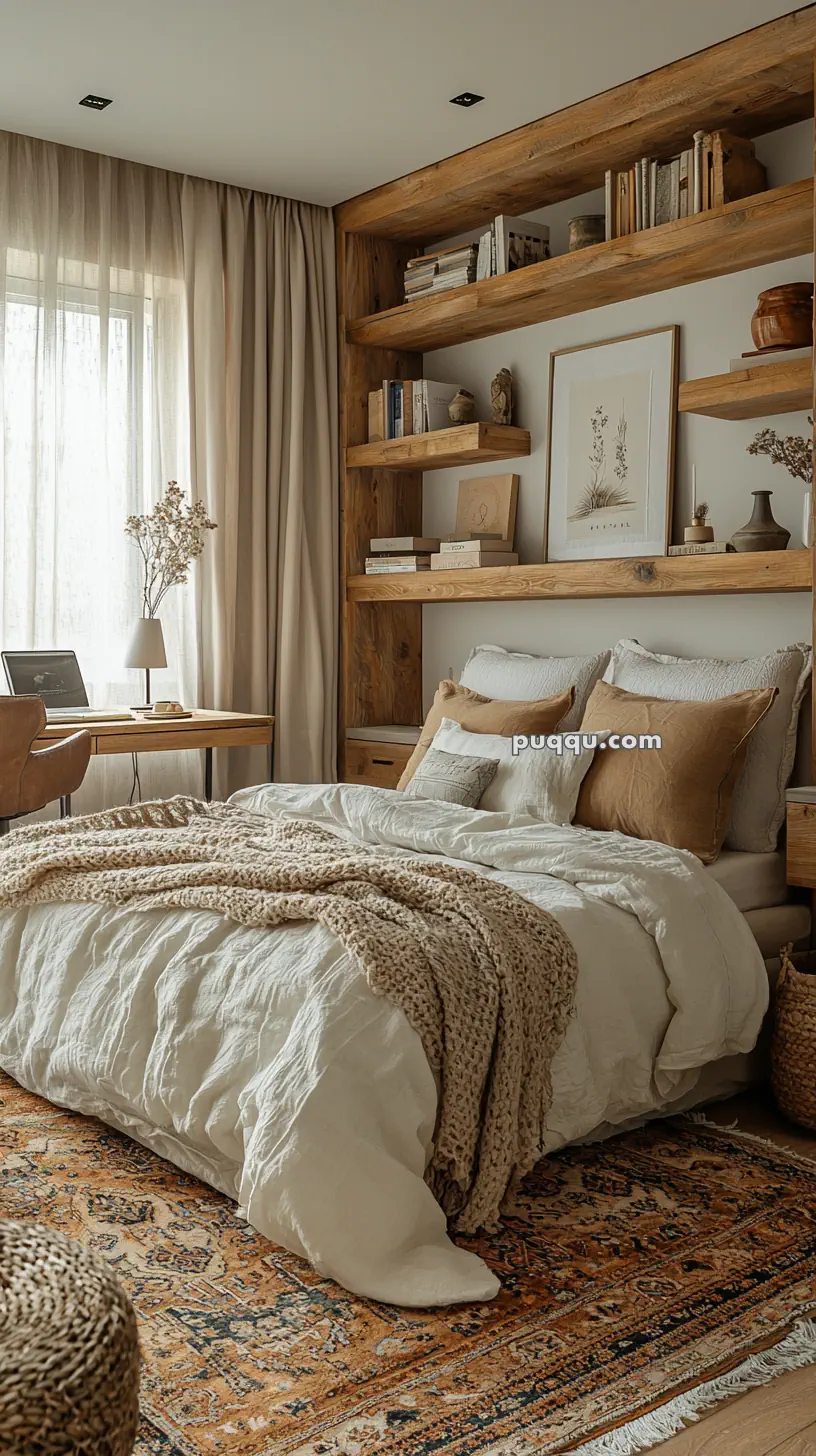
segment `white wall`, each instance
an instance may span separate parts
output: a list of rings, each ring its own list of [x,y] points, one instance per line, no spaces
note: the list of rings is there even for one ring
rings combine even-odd
[[[775,284],[813,277],[813,261],[809,255],[426,354],[425,376],[464,385],[477,395],[477,417],[490,418],[489,384],[500,366],[512,369],[517,391],[516,423],[532,431],[531,457],[498,465],[467,467],[468,476],[514,470],[520,477],[516,546],[522,563],[543,561],[549,364],[551,351],[672,323],[681,324],[681,380],[728,371],[730,359],[753,347],[749,327],[758,292]],[[423,608],[424,689],[427,704],[440,677],[459,674],[471,647],[482,641],[542,653],[567,654],[597,651],[623,636],[634,636],[652,649],[737,657],[810,638],[810,596],[788,595],[593,601],[431,605]],[[806,412],[761,421],[731,422],[684,415],[679,418],[673,540],[680,541],[689,518],[691,465],[696,463],[698,496],[709,501],[716,538],[727,538],[750,517],[753,489],[772,488],[774,516],[792,532],[791,547],[800,545],[804,485],[794,481],[779,467],[744,453],[756,430],[766,423],[784,433],[808,434]],[[812,122],[806,122],[758,140],[757,153],[768,167],[769,185],[776,186],[812,174]],[[454,525],[459,469],[426,473],[424,480],[424,531],[435,536],[449,532]],[[603,195],[596,193],[534,214],[550,223],[553,252],[565,252],[567,219],[583,212],[603,211]]]

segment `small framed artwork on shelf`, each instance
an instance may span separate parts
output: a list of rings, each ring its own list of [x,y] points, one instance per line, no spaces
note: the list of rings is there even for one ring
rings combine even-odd
[[[596,344],[558,351],[551,356],[545,560],[556,561],[666,554],[670,537],[675,455],[679,348],[679,327],[675,325]]]

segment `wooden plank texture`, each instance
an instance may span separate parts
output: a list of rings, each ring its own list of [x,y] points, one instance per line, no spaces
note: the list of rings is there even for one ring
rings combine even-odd
[[[766,1386],[758,1388],[738,1399],[724,1403],[706,1414],[702,1420],[658,1447],[659,1456],[810,1456],[807,1445],[797,1447],[797,1440],[804,1439],[806,1428],[812,1428],[813,1413],[816,1408],[816,1367],[811,1366],[784,1375]]]
[[[685,382],[680,385],[678,410],[728,420],[745,420],[811,408],[813,387],[812,359],[800,359],[759,366]]]
[[[682,220],[574,252],[370,316],[354,318],[348,323],[348,338],[353,344],[402,349],[431,349],[464,342],[745,269],[811,251],[812,245],[812,177]]]
[[[481,226],[498,212],[517,214],[601,187],[606,169],[626,167],[643,154],[664,156],[689,145],[693,131],[724,129],[752,137],[813,115],[813,53],[816,48],[816,7],[809,5],[744,33],[349,200],[336,209],[337,226],[346,231],[427,242]]]
[[[732,553],[706,556],[637,558],[567,562],[376,576],[355,575],[348,582],[349,599],[358,603],[457,601],[490,601],[536,599],[580,599],[649,596],[809,591],[811,583],[811,559],[808,550],[790,550],[783,552]]]
[[[464,425],[397,439],[353,446],[346,450],[347,467],[381,467],[396,471],[428,470],[521,457],[530,455],[531,443],[529,432],[513,426],[498,425],[487,422],[475,422]]]
[[[391,470],[347,466],[346,451],[367,441],[368,393],[386,378],[414,378],[422,376],[422,356],[398,351],[364,349],[347,340],[343,320],[350,312],[390,306],[401,294],[407,250],[379,240],[337,233],[338,304],[340,315],[340,376],[341,628],[339,770],[342,779],[345,767],[345,723],[416,723],[421,711],[421,610],[409,602],[395,602],[382,608],[350,601],[344,586],[350,574],[362,570],[371,537],[422,533],[422,476],[417,469],[397,475]]]

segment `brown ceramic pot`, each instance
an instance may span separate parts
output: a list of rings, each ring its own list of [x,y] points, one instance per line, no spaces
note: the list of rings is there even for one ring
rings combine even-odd
[[[752,337],[757,349],[797,348],[811,346],[813,341],[813,285],[810,281],[783,285],[766,290],[759,295],[757,308],[751,320]]]
[[[600,215],[584,215],[571,219],[569,223],[569,252],[577,251],[605,241],[605,215]]]

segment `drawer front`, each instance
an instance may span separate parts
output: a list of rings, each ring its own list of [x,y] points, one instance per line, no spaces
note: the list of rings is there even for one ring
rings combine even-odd
[[[346,781],[395,790],[405,766],[413,753],[413,746],[393,743],[378,743],[366,740],[346,739]]]
[[[816,889],[816,804],[792,802],[787,804],[787,879],[790,884]]]

